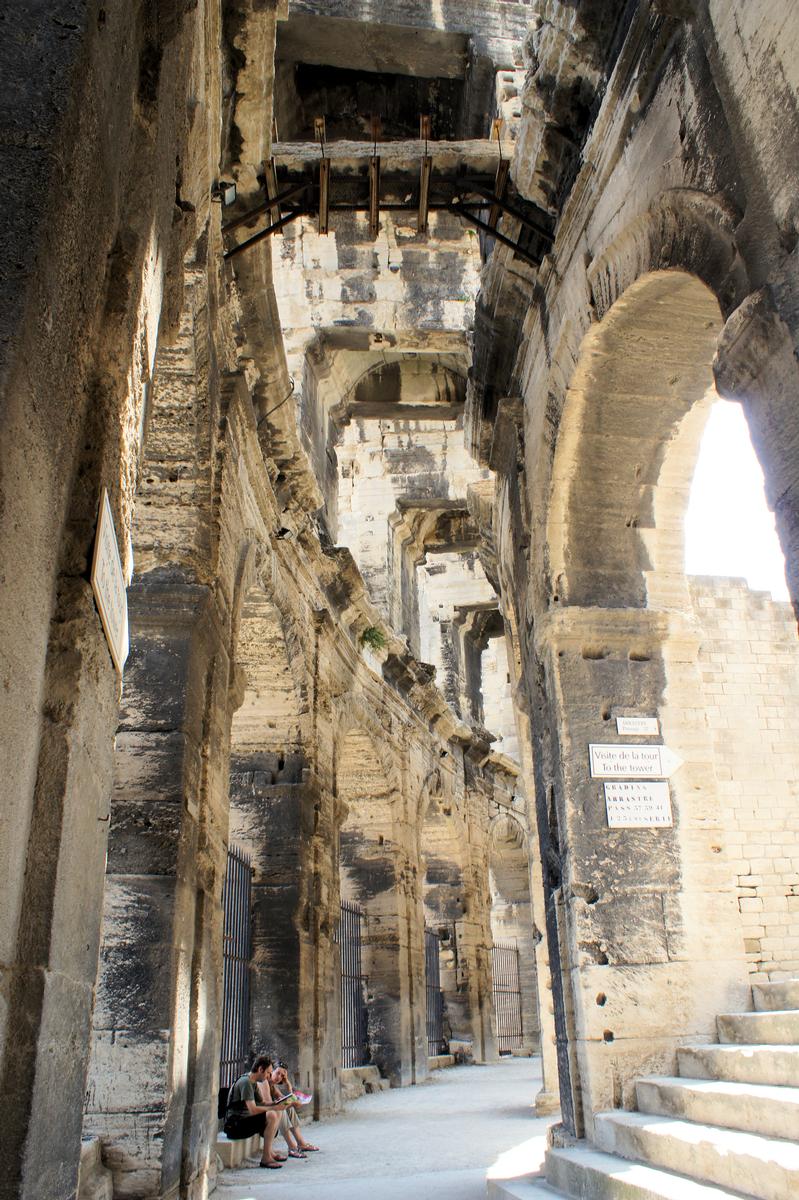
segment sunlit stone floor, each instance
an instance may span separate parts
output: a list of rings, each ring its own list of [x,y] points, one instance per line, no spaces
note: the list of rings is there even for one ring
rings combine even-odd
[[[306,1126],[306,1136],[323,1149],[306,1160],[289,1160],[280,1171],[262,1171],[254,1165],[221,1174],[215,1198],[224,1200],[394,1200],[485,1200],[487,1178],[515,1178],[537,1169],[543,1160],[548,1119],[535,1118],[531,1105],[541,1085],[539,1059],[505,1059],[491,1066],[463,1066],[436,1073],[428,1084],[363,1097],[347,1106],[347,1110],[334,1118]]]

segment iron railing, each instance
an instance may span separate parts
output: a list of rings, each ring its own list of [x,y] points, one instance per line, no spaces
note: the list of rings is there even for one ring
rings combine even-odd
[[[341,1061],[344,1068],[363,1066],[369,1062],[368,1025],[365,997],[365,979],[362,969],[362,933],[363,911],[357,904],[342,900],[340,907],[340,918],[338,934],[341,968]]]
[[[231,846],[228,852],[226,873],[222,899],[224,916],[222,1042],[220,1056],[220,1090],[227,1090],[248,1067],[250,1051],[250,973],[251,949],[251,902],[252,870],[249,856],[237,847]]]
[[[447,1044],[443,1034],[444,1014],[443,993],[440,980],[439,938],[435,930],[425,929],[426,1018],[428,1056],[436,1056],[446,1052]]]
[[[493,995],[496,1026],[497,1048],[500,1054],[508,1054],[514,1049],[521,1048],[523,1039],[521,995],[519,972],[519,953],[517,945],[513,942],[495,942],[492,949]]]

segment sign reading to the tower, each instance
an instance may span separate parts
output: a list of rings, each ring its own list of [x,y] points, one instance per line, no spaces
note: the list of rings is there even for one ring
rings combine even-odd
[[[654,735],[659,734],[659,722],[657,717],[637,716],[621,716],[616,718],[617,733],[623,735],[635,735],[639,736]]]
[[[614,828],[671,827],[673,823],[668,782],[662,781],[644,782],[636,781],[621,782],[606,782],[604,786],[608,826]]]
[[[648,779],[667,778],[683,763],[681,758],[663,745],[589,744],[591,778],[638,778]]]
[[[128,611],[125,581],[107,489],[103,488],[101,496],[91,573],[91,582],[97,606],[111,655],[118,672],[122,673],[129,649]]]

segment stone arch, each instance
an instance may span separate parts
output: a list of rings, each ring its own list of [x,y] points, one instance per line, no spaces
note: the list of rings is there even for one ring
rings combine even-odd
[[[548,541],[553,593],[556,602],[611,607],[645,607],[648,599],[647,580],[655,569],[680,572],[682,564],[679,496],[685,503],[702,426],[693,418],[690,438],[683,438],[680,455],[671,455],[671,465],[681,467],[683,478],[666,479],[664,469],[668,449],[696,403],[713,387],[711,364],[722,325],[717,298],[696,276],[670,269],[644,275],[631,284],[600,323],[587,334],[566,396],[553,467]],[[661,485],[674,488],[674,501],[670,506],[659,492]],[[669,528],[657,529],[657,512]]]
[[[284,613],[260,581],[255,581],[243,590],[236,646],[236,665],[240,673],[238,685],[243,692],[242,704],[233,716],[231,737],[233,751],[260,749],[262,753],[302,756],[308,737],[308,690],[302,640],[294,621]]]
[[[408,1067],[412,1063],[413,1013],[409,995],[409,951],[407,910],[407,856],[403,851],[398,792],[394,785],[395,773],[371,724],[357,722],[357,711],[344,724],[335,746],[335,792],[340,819],[339,834],[339,880],[342,899],[358,904],[364,910],[362,964],[365,977],[369,1052],[372,1063],[395,1083],[407,1082]]]
[[[261,559],[255,542],[243,549],[234,607],[233,644],[236,699],[241,701],[231,722],[229,839],[249,853],[252,863],[252,956],[250,1022],[252,1049],[269,1049],[293,1063],[306,1084],[312,1071],[307,1052],[312,1028],[302,1002],[303,991],[312,991],[310,930],[299,920],[313,885],[312,847],[313,799],[306,771],[309,749],[307,673],[301,637],[293,618],[280,606],[272,574],[274,559]]]
[[[422,925],[435,932],[439,941],[439,965],[444,1004],[444,1035],[445,1039],[475,1043],[471,969],[473,955],[469,946],[470,892],[467,835],[463,812],[453,805],[452,798],[443,788],[440,769],[434,768],[427,776],[418,799],[417,831],[422,879],[421,889]]]
[[[519,1049],[534,1050],[540,1041],[538,1010],[538,985],[536,967],[535,946],[541,935],[533,923],[530,889],[529,844],[528,834],[518,819],[509,813],[499,813],[491,822],[489,836],[489,884],[491,896],[491,932],[493,942],[514,943],[518,950],[521,1026]],[[498,1041],[500,1052],[511,1049]]]
[[[735,242],[735,230],[742,216],[726,200],[689,188],[673,188],[662,193],[646,212],[630,222],[604,246],[588,267],[587,276],[593,310],[600,321],[628,289],[643,276],[659,270],[682,270],[694,275],[714,293],[726,318],[751,290],[747,272]]]
[[[714,376],[734,392],[740,381],[767,396],[762,403],[774,426],[792,430],[787,400],[796,371],[774,313],[748,312],[746,277],[736,255],[730,224],[717,223],[706,255],[697,231],[710,227],[693,213],[675,215],[663,201],[659,240],[645,221],[616,243],[589,275],[600,322],[588,331],[561,378],[568,381],[552,460],[543,583],[550,593],[536,627],[536,700],[547,715],[547,728],[539,733],[538,821],[550,886],[568,886],[572,934],[569,966],[589,962],[581,974],[552,979],[560,1031],[569,1022],[561,989],[575,988],[575,1008],[573,1040],[586,1125],[609,1098],[600,1055],[594,1047],[592,995],[611,995],[634,965],[639,1011],[643,1014],[660,987],[660,964],[678,937],[681,957],[669,983],[681,994],[682,1008],[658,1012],[663,1038],[705,1034],[698,998],[713,988],[716,1004],[742,991],[743,965],[731,867],[723,858],[727,828],[705,714],[699,659],[699,630],[688,605],[683,563],[683,517]],[[617,833],[608,824],[604,786],[591,777],[586,744],[617,739],[613,717],[630,713],[657,715],[664,740],[685,762],[666,788],[672,820],[655,837],[632,824]],[[617,930],[648,925],[652,889],[658,892],[658,911],[639,945],[621,944]],[[711,946],[698,935],[691,916],[711,904],[718,913]],[[772,480],[791,455],[777,451],[763,463]],[[622,857],[635,843],[634,876],[623,878]],[[634,1055],[635,1026],[623,1034]],[[712,863],[721,901],[712,900]],[[754,406],[739,393],[751,418]],[[608,1024],[608,1040],[619,1036]],[[596,847],[606,848],[602,864]]]

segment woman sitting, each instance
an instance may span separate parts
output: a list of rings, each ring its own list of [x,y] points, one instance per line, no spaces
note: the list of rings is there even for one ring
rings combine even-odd
[[[307,1157],[307,1152],[318,1152],[319,1148],[305,1139],[302,1132],[297,1110],[302,1106],[298,1099],[286,1101],[283,1099],[292,1094],[294,1090],[285,1067],[281,1064],[277,1064],[263,1082],[258,1083],[265,1103],[281,1104],[282,1108],[277,1131],[282,1135],[287,1144],[289,1157],[303,1159]]]

